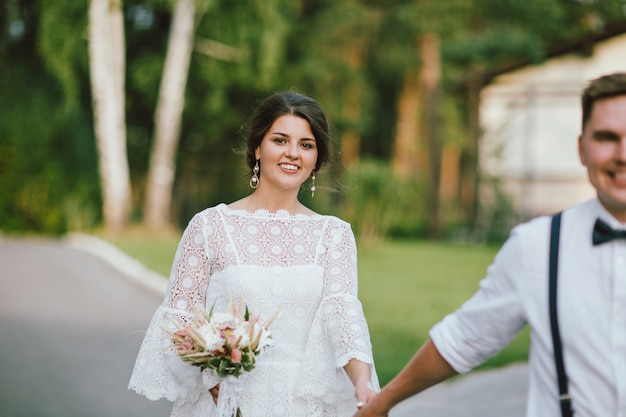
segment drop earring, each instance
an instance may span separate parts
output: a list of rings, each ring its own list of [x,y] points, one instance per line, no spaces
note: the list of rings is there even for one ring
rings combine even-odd
[[[258,174],[260,170],[259,165],[259,160],[257,159],[252,171],[253,173],[252,177],[250,178],[249,185],[252,189],[256,189],[257,188],[259,183],[259,179]]]
[[[312,181],[310,191],[311,189],[312,196],[313,198],[316,189],[315,185],[315,181],[316,177],[315,178],[315,173],[316,172],[312,171],[311,179]]]

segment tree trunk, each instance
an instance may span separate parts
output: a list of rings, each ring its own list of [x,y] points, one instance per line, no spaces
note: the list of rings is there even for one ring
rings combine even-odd
[[[429,235],[434,238],[439,237],[441,229],[440,208],[441,158],[442,150],[440,130],[439,97],[439,84],[441,76],[441,66],[439,50],[439,38],[435,34],[427,33],[422,36],[420,49],[422,58],[421,83],[422,94],[426,113],[424,120],[424,136],[428,144],[428,185],[427,190],[429,226]]]
[[[124,110],[124,40],[122,11],[119,0],[91,0],[89,11],[89,52],[95,135],[97,143],[99,168],[103,200],[104,227],[113,232],[123,231],[129,218],[131,188],[127,155]]]
[[[147,182],[146,197],[144,205],[144,222],[149,229],[157,229],[171,226],[171,206],[176,165],[175,161],[178,147],[185,92],[193,44],[196,14],[196,0],[177,0],[175,6],[169,38],[166,58],[155,115],[155,130]]]
[[[480,99],[480,92],[482,88],[482,80],[483,72],[482,67],[474,65],[468,69],[467,94],[468,110],[468,129],[469,143],[462,156],[460,172],[461,178],[460,200],[466,224],[473,230],[476,227],[478,214],[479,170],[478,162],[479,142],[481,134],[479,117]]]
[[[125,47],[124,18],[122,10],[122,0],[110,0],[110,24],[111,30],[110,34],[111,54],[113,73],[114,90],[116,106],[118,113],[118,130],[123,133],[125,138],[125,67],[126,63],[125,56]],[[124,146],[126,146],[126,141],[124,138]]]
[[[343,90],[342,111],[344,119],[348,120],[351,125],[357,124],[361,117],[361,109],[362,89],[358,82],[353,83],[348,83]],[[347,167],[355,166],[358,163],[360,156],[361,137],[357,129],[351,128],[342,134],[341,140],[342,164]],[[363,50],[361,44],[350,46],[346,54],[346,58],[349,66],[354,72],[362,71],[363,61]]]
[[[421,168],[417,158],[420,124],[420,106],[419,73],[415,69],[409,68],[404,76],[402,89],[399,96],[397,113],[398,115],[396,126],[396,135],[394,143],[392,158],[392,169],[394,173],[398,178],[407,179]]]

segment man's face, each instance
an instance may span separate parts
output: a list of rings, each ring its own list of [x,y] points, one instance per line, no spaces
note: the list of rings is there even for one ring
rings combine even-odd
[[[626,94],[614,97],[601,99],[595,102],[591,115],[579,139],[578,146],[581,163],[587,168],[589,180],[597,192],[598,198],[605,208],[617,219],[622,223],[626,223]]]

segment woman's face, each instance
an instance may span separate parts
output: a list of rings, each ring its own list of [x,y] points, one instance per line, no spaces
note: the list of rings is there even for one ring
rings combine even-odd
[[[275,187],[284,191],[293,189],[298,190],[303,182],[310,176],[315,167],[318,155],[317,143],[307,120],[291,115],[285,115],[276,119],[264,136],[255,153],[261,167],[259,187]]]

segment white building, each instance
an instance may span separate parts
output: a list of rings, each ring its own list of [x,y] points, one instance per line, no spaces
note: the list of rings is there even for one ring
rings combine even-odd
[[[580,51],[589,48],[589,38],[586,42],[574,43],[553,54],[541,64],[521,66],[494,76],[481,92],[480,118],[483,135],[480,145],[480,162],[482,179],[481,198],[488,198],[493,191],[491,178],[497,178],[500,187],[510,199],[518,217],[524,219],[537,215],[553,213],[575,203],[581,202],[595,195],[594,191],[588,182],[585,168],[581,165],[578,155],[577,141],[581,128],[580,93],[589,80],[611,72],[626,71],[626,26],[612,33],[599,36],[592,41],[592,53],[583,55]]]

